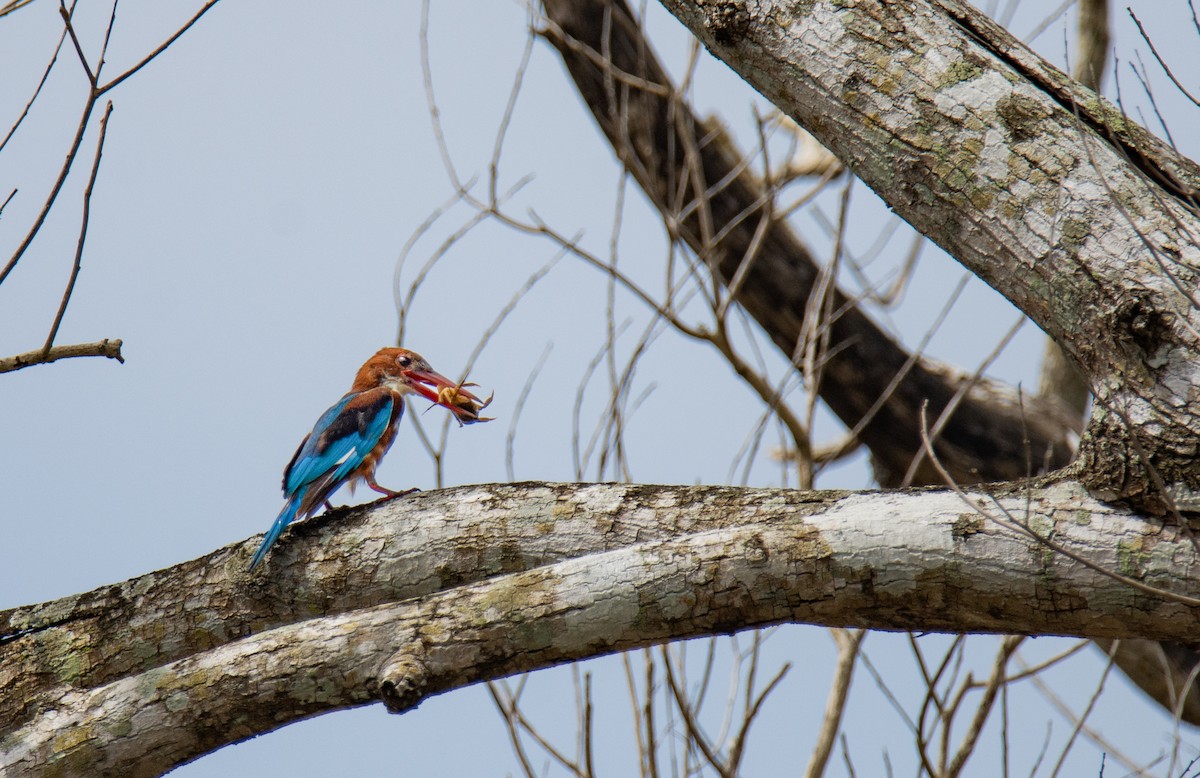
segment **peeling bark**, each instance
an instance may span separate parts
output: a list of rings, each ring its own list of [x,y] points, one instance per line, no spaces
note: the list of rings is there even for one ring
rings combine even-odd
[[[1200,609],[1114,580],[1004,525],[997,505],[1081,558],[1133,580],[1183,597],[1200,598],[1200,554],[1176,529],[1097,502],[1075,483],[1065,482],[971,494],[993,518],[973,510],[952,492],[937,490],[860,493],[725,488],[536,483],[466,487],[378,503],[302,523],[284,538],[260,575],[244,572],[255,540],[227,547],[198,560],[82,595],[0,614],[0,684],[10,691],[0,698],[0,769],[24,775],[154,776],[219,747],[319,713],[377,702],[405,711],[429,696],[480,681],[655,643],[791,621],[846,627],[1185,639],[1200,631]]]

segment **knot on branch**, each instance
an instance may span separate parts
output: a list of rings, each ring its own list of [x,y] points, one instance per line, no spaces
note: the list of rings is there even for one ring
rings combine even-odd
[[[378,674],[380,693],[383,702],[389,713],[400,714],[417,707],[423,699],[428,680],[428,667],[425,661],[425,650],[423,644],[413,641],[389,657],[382,666]]]
[[[701,0],[698,4],[705,16],[704,26],[717,44],[723,46],[730,46],[745,36],[751,22],[751,15],[744,6],[735,0]]]
[[[1125,336],[1141,351],[1142,362],[1152,370],[1160,369],[1167,361],[1166,352],[1170,347],[1174,339],[1172,333],[1175,315],[1161,309],[1151,294],[1147,296],[1129,301],[1120,306],[1116,313],[1116,323]]]

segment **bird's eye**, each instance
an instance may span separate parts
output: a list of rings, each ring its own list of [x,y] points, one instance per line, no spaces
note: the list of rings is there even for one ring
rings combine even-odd
[[[406,355],[398,357],[397,361],[400,367],[407,368],[411,365],[412,361],[410,357]]]

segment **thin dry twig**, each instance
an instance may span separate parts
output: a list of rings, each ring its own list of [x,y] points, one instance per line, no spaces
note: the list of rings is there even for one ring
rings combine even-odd
[[[94,71],[85,54],[72,22],[74,4],[69,8],[60,0],[60,14],[63,18],[64,34],[71,39],[90,86],[81,117],[62,166],[36,217],[8,261],[0,272],[0,285],[8,278],[37,236],[56,202],[73,167],[96,104],[102,96],[133,75],[165,51],[220,0],[210,0],[170,37],[132,67],[103,85],[99,83],[100,72],[115,21],[116,5],[115,0],[104,36],[100,59]],[[84,225],[70,282],[44,350],[49,353],[78,272],[83,236],[86,232],[88,204],[101,153],[99,147],[84,202]],[[102,148],[108,116],[111,111],[111,100],[101,121],[100,144]],[[7,13],[18,7],[10,3],[2,12]],[[62,42],[60,38],[59,46],[46,74],[53,65]],[[40,83],[31,101],[36,98],[41,88]],[[9,135],[17,128],[15,124]]]
[[[1031,674],[1023,670],[1022,677],[1029,677],[1039,694],[1069,722],[1079,723],[1078,729],[1081,734],[1097,745],[1097,747],[1120,763],[1131,775],[1144,776],[1152,775],[1147,772],[1150,766],[1139,766],[1099,732],[1083,723],[1062,698],[1057,695],[1045,680],[1036,674]],[[1023,664],[1018,655],[1017,660],[1019,666]]]
[[[1115,653],[1119,645],[1119,641],[1113,643],[1112,649],[1108,653],[1107,662],[1095,689],[1090,697],[1083,713],[1076,718],[1073,728],[1051,773],[1050,778],[1056,778],[1061,771],[1068,755],[1079,736],[1100,697],[1103,692],[1106,680],[1114,665]]]
[[[867,634],[865,630],[831,629],[830,632],[838,646],[838,655],[821,728],[804,774],[806,778],[820,778],[824,773],[841,725],[850,688],[854,667],[857,661],[861,644]]]
[[[6,358],[0,358],[0,373],[9,372],[40,364],[48,364],[61,359],[98,356],[113,359],[123,363],[124,359],[121,353],[122,341],[118,339],[106,339],[99,342],[52,347],[48,352],[42,349]]]
[[[580,732],[581,748],[583,755],[584,774],[589,778],[593,778],[596,774],[594,756],[594,710],[592,694],[592,673],[584,673],[583,708],[580,718]]]
[[[1155,46],[1152,39],[1146,31],[1141,21],[1134,12],[1132,8],[1126,8],[1127,12],[1137,28],[1139,34],[1149,47],[1152,54],[1172,83],[1185,97],[1195,105],[1200,106],[1200,98],[1192,94],[1181,82]]]
[[[7,263],[0,272],[0,285],[4,282],[19,262],[36,237],[54,205],[72,167],[87,128],[95,103],[94,96],[87,101],[84,110],[64,163],[49,193],[33,223]]]
[[[517,427],[527,400],[531,393],[533,386],[544,367],[553,349],[553,344],[548,342],[531,370],[522,389],[513,406],[509,428],[506,434],[505,451],[506,475],[509,481],[515,481],[515,439]]]
[[[0,151],[2,151],[24,121],[47,81],[52,70],[57,61],[60,51],[68,33],[64,26],[49,62],[44,70],[40,79],[31,96],[9,130],[4,139],[0,141]],[[12,3],[4,10],[0,10],[0,17],[14,10]],[[72,0],[70,11],[73,12],[76,0]],[[21,5],[31,0],[22,0]]]
[[[643,720],[640,714],[640,699],[631,661],[632,652],[623,652],[621,656],[622,666],[626,682],[626,688],[631,708],[634,725],[635,746],[639,759],[639,774],[645,778],[649,775],[650,771],[646,761],[646,747],[642,727]]]
[[[4,5],[0,7],[0,17],[5,16],[33,2],[33,0],[11,0]]]
[[[860,434],[875,418],[886,405],[903,381],[922,358],[929,343],[945,321],[956,304],[971,277],[970,273],[964,273],[950,294],[938,315],[923,335],[920,341],[884,390],[879,395],[868,410],[849,432],[846,437],[847,445],[857,446]],[[845,453],[840,451],[835,451],[829,455],[834,461]]]
[[[168,38],[161,44],[132,66],[106,83],[97,87],[97,98],[108,92],[134,75],[166,51],[185,34],[221,0],[207,0],[202,7]]]
[[[526,718],[520,705],[519,694],[514,694],[508,687],[506,682],[492,682],[488,684],[494,700],[507,721],[512,720],[510,739],[516,748],[522,733],[527,734],[552,759],[578,778],[589,778],[578,763],[568,758],[554,747]],[[528,762],[523,761],[523,766]]]
[[[676,680],[671,662],[664,662],[667,686],[674,700],[676,708],[683,720],[689,743],[696,746],[710,766],[723,778],[731,778],[733,774],[729,771],[726,763],[721,758],[698,722],[696,712]]]
[[[777,688],[791,668],[791,663],[784,663],[763,689],[747,707],[743,714],[743,720],[730,749],[728,763],[731,774],[736,775],[744,755],[749,732],[751,726],[757,718],[767,697]],[[753,682],[746,681],[746,687],[747,695],[753,690]]]
[[[109,100],[100,122],[96,152],[88,181],[84,191],[82,211],[82,220],[71,274],[62,299],[43,349],[44,353],[48,354],[52,348],[67,307],[72,296],[81,267],[83,253],[89,224],[91,200],[98,173],[107,132],[108,121],[113,109],[113,102]]]
[[[655,675],[655,664],[650,650],[646,649],[643,653],[645,672],[645,697],[642,708],[642,719],[645,731],[645,752],[646,764],[651,778],[658,778],[659,774],[658,759],[658,737],[655,725],[654,706],[653,702],[656,690]],[[672,710],[668,707],[668,714]],[[673,739],[670,745],[674,746]]]
[[[516,757],[526,778],[538,778],[530,762],[520,735],[520,731],[514,709],[516,704],[514,695],[505,686],[501,686],[499,682],[488,682],[487,687],[493,701],[505,722],[506,728]]]
[[[1000,355],[1028,320],[1025,316],[1020,316],[1003,336],[990,353],[984,357],[972,375],[966,380],[962,382],[951,399],[940,413],[929,433],[932,442],[936,443],[955,411],[971,389],[981,381],[985,372]],[[902,481],[902,485],[906,486],[912,483],[925,456],[923,449],[918,449]]]
[[[1010,674],[1007,678],[1007,682],[1011,684],[1031,678],[1074,656],[1093,643],[1089,640],[1078,640],[1071,647],[1039,663],[1026,667],[1016,674]],[[979,682],[976,687],[981,688],[985,682]],[[1018,663],[1024,664],[1018,657]]]
[[[936,731],[936,723],[940,720],[947,728],[952,718],[946,701],[938,690],[943,674],[950,668],[955,657],[961,657],[966,636],[955,635],[934,674],[930,674],[922,652],[915,636],[910,633],[909,638],[910,647],[916,660],[926,688],[916,722],[916,743],[923,767],[931,776],[941,774],[933,766],[928,753],[929,745]],[[926,719],[931,703],[936,710],[934,726],[931,732],[926,731]],[[943,758],[946,741],[944,737],[943,742]]]
[[[959,775],[974,750],[983,727],[990,713],[998,692],[1004,685],[1008,661],[1024,639],[1024,636],[1006,636],[1001,642],[1001,647],[996,656],[991,676],[984,688],[983,697],[978,704],[969,729],[948,767],[945,775],[953,778]]]
[[[420,58],[423,82],[428,114],[432,122],[435,140],[446,174],[456,192],[465,193],[469,183],[465,187],[457,173],[441,121],[441,113],[437,103],[433,83],[432,65],[429,54],[429,38],[430,4],[429,0],[422,0],[418,38],[420,45]]]

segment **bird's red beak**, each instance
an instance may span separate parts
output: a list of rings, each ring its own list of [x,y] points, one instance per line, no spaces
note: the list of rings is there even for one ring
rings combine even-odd
[[[479,416],[479,412],[491,402],[492,396],[483,401],[464,387],[476,385],[471,383],[457,383],[432,370],[407,370],[402,373],[409,381],[409,385],[418,393],[435,404],[446,408],[452,412],[461,425],[489,421],[493,419]]]

